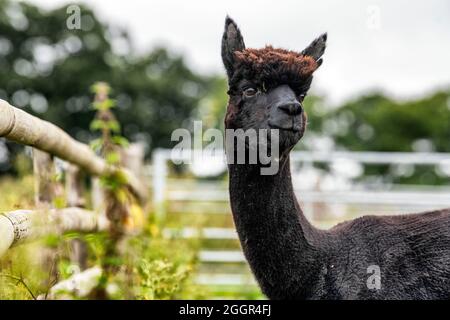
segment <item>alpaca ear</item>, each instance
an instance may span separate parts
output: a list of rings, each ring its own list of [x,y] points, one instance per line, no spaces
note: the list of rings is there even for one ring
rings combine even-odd
[[[224,33],[222,39],[222,50],[221,48],[222,59],[227,72],[228,77],[232,77],[234,72],[234,68],[235,54],[234,56],[235,51],[241,51],[245,49],[244,41],[240,31],[237,25],[231,18],[227,16],[225,22],[225,28]]]
[[[301,52],[303,55],[307,55],[313,57],[317,62],[319,66],[321,65],[322,61],[321,57],[324,53],[326,47],[327,33],[324,33],[313,41],[308,47]]]

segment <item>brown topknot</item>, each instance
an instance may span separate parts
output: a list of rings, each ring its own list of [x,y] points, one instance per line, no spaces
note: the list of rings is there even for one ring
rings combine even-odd
[[[267,89],[282,84],[288,84],[295,89],[302,90],[305,85],[309,86],[312,79],[312,74],[320,65],[313,57],[296,52],[278,48],[274,48],[271,46],[266,46],[265,48],[259,49],[248,48],[241,51],[235,51],[235,72],[231,83],[236,83],[241,79],[249,79]]]

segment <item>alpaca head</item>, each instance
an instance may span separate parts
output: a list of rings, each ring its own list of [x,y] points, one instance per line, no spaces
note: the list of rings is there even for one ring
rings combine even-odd
[[[246,48],[240,31],[235,22],[227,16],[225,23],[225,29],[222,40],[222,58],[228,76],[229,92],[229,101],[225,118],[225,128],[230,129],[269,129],[279,129],[280,152],[289,151],[302,137],[306,126],[306,116],[302,104],[312,81],[312,74],[322,63],[321,57],[325,51],[326,34],[322,35],[311,43],[307,48],[300,52],[289,51],[268,46],[261,49]]]

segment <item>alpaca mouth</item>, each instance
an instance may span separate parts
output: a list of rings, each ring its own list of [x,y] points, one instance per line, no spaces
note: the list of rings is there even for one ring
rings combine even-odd
[[[284,121],[274,121],[270,119],[268,123],[271,129],[277,129],[285,131],[290,131],[296,133],[301,131],[302,127],[301,121],[299,121],[294,117],[289,119],[284,119]]]

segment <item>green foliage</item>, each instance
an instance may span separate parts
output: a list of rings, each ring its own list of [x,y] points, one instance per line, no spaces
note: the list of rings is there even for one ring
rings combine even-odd
[[[336,148],[354,151],[409,152],[450,152],[450,90],[433,93],[420,99],[399,101],[387,97],[379,93],[375,93],[354,99],[337,108],[326,108],[321,100],[307,98],[309,105],[305,106],[308,113],[308,131],[305,138],[312,134],[330,137],[336,143]],[[365,174],[383,176],[385,180],[400,183],[425,184],[448,184],[448,177],[429,167],[418,167],[408,168],[409,175],[400,175],[395,173],[395,168],[388,166],[372,166],[366,168]]]
[[[27,175],[20,178],[16,179],[7,176],[0,179],[0,190],[3,190],[0,193],[0,212],[18,209],[27,208],[33,207],[34,203],[34,179],[32,175]]]
[[[192,278],[197,268],[198,263],[197,256],[200,244],[197,240],[179,239],[175,240],[164,238],[158,230],[163,226],[149,223],[141,237],[130,239],[127,245],[129,255],[125,255],[125,262],[131,266],[132,281],[134,285],[133,293],[136,298],[141,299],[196,299],[205,298],[207,293],[204,288],[201,288],[193,284]]]
[[[125,137],[119,136],[113,136],[111,139],[114,144],[125,148],[129,146],[129,142]]]
[[[89,234],[83,235],[83,239],[85,240],[88,245],[89,248],[90,258],[94,265],[95,264],[100,264],[102,258],[105,254],[105,245],[104,245],[108,239],[107,234],[105,233],[97,233],[93,234]]]
[[[205,297],[206,291],[192,283],[192,278],[197,266],[197,257],[198,242],[190,240],[177,240],[175,244],[173,240],[162,238],[158,231],[160,227],[148,221],[145,230],[142,234],[125,239],[121,245],[122,256],[111,257],[107,256],[108,238],[106,234],[76,235],[82,238],[88,243],[90,256],[89,255],[90,265],[108,264],[118,271],[108,277],[101,277],[102,286],[108,288],[115,287],[114,292],[109,298],[116,299],[173,299],[188,298],[192,299]],[[66,279],[72,275],[71,266],[67,259],[61,259],[59,267],[61,276]]]
[[[18,153],[20,154],[17,154],[13,161],[13,166],[19,177],[24,177],[32,173],[32,162],[29,156],[28,156],[23,153]]]
[[[9,251],[7,254],[0,259],[0,300],[33,300],[40,292],[44,292],[48,289],[43,285],[42,281],[47,275],[47,273],[38,262],[39,260],[34,251],[39,250],[39,244],[30,244],[26,246],[21,246]]]
[[[58,125],[72,136],[83,142],[87,143],[94,137],[88,130],[92,117],[91,100],[88,93],[92,84],[98,81],[107,81],[114,88],[115,102],[108,100],[94,106],[95,110],[106,110],[115,106],[116,115],[121,120],[123,137],[135,141],[139,140],[149,145],[149,151],[156,147],[171,147],[170,135],[174,129],[185,125],[184,121],[194,115],[199,102],[209,90],[209,78],[199,75],[187,66],[182,56],[173,53],[162,47],[158,47],[140,56],[134,56],[127,31],[117,26],[108,26],[99,21],[96,15],[88,6],[80,4],[82,19],[82,30],[70,30],[66,28],[67,5],[51,10],[39,8],[30,3],[10,0],[1,0],[0,5],[0,41],[2,45],[0,52],[0,98],[26,111]],[[130,51],[125,54],[116,52],[111,44],[118,39],[127,45]],[[12,144],[8,146],[13,156],[21,150],[19,146]],[[119,131],[117,123],[108,124],[112,130]],[[19,26],[18,16],[23,16],[26,22]],[[6,167],[2,170],[12,170],[13,168]]]
[[[123,299],[145,299],[149,298],[160,299],[170,299],[174,298],[185,299],[206,298],[207,294],[206,290],[193,284],[192,279],[197,267],[197,255],[200,244],[194,240],[174,240],[163,238],[160,231],[164,225],[157,225],[151,221],[146,221],[144,232],[137,236],[130,237],[124,240],[121,249],[122,255],[119,260],[108,260],[108,263],[118,266],[120,270],[107,282],[116,287],[116,291],[110,298]],[[88,262],[90,266],[101,265],[105,258],[107,246],[109,239],[107,233],[81,234],[73,232],[60,236],[50,235],[37,242],[21,245],[10,250],[4,257],[0,258],[0,274],[5,275],[0,277],[0,300],[9,299],[33,299],[29,292],[17,278],[21,278],[35,296],[43,294],[49,289],[42,280],[47,278],[49,271],[42,268],[42,255],[44,249],[52,248],[58,250],[59,261],[57,267],[59,279],[64,280],[73,275],[74,269],[69,259],[70,251],[69,240],[76,238],[82,238],[88,244]],[[33,207],[33,176],[27,176],[20,179],[4,178],[0,179],[0,190],[9,190],[0,194],[0,210],[8,211],[17,208]],[[157,270],[156,274],[149,273],[150,270]]]
[[[109,126],[105,125],[105,122],[101,120],[93,120],[90,125],[90,129],[93,131],[108,129],[108,127]]]
[[[137,269],[139,275],[141,279],[140,282],[138,298],[146,300],[165,299],[171,299],[176,292],[180,290],[180,285],[188,276],[190,271],[188,267],[183,266],[179,267],[175,267],[173,263],[165,260],[157,260],[150,262],[143,259]]]
[[[105,176],[101,177],[100,179],[102,187],[108,190],[119,190],[120,188],[125,186],[127,182],[126,177],[121,171],[117,171],[112,174]]]
[[[101,138],[97,138],[97,139],[92,140],[89,145],[90,145],[91,148],[96,152],[100,152],[101,148],[103,144],[102,145],[102,140]]]
[[[97,120],[93,120],[90,125],[90,129],[93,131],[109,130],[115,133],[119,133],[120,131],[120,124],[116,121],[115,120],[111,121]]]
[[[110,152],[106,155],[106,159],[105,157],[107,163],[112,165],[114,164],[118,164],[120,161],[120,154],[116,152]]]
[[[345,105],[339,110],[340,114],[347,112],[353,113],[355,120],[349,126],[349,132],[353,130],[358,133],[357,137],[349,135],[337,137],[339,143],[351,145],[354,150],[368,149],[378,151],[421,151],[414,148],[414,143],[420,139],[426,139],[431,142],[430,149],[425,151],[450,152],[450,146],[448,142],[450,136],[450,111],[449,104],[450,92],[440,92],[428,97],[414,101],[398,102],[379,95],[366,96]],[[365,134],[360,126],[367,126],[372,129],[372,134]],[[359,141],[354,140],[359,137]]]
[[[104,110],[102,111],[108,110],[116,106],[116,102],[115,100],[107,99],[106,100],[99,102],[94,102],[93,104],[93,108],[96,110]],[[93,87],[97,89],[94,89],[91,91],[96,92],[94,91],[99,89],[95,86]]]
[[[110,99],[108,95],[111,90],[110,86],[106,83],[102,82],[98,82],[91,86],[91,90],[95,95],[95,99],[92,107],[97,111],[95,118],[90,125],[91,131],[100,131],[101,136],[93,141],[91,145],[94,150],[102,154],[107,163],[111,165],[119,165],[121,160],[119,151],[121,147],[128,146],[128,140],[124,137],[120,135],[120,125],[111,110],[116,105],[115,100]],[[108,180],[105,185],[107,187],[113,186],[117,188],[122,185],[124,188],[127,181],[124,175],[119,172],[103,178]],[[111,181],[117,178],[120,179],[116,181]]]
[[[47,248],[51,248],[55,249],[58,248],[58,247],[62,240],[62,237],[52,234],[48,234],[50,235],[46,235],[42,240],[42,242]]]
[[[48,240],[51,245],[53,239],[47,238],[41,242],[37,242],[19,246],[8,251],[6,255],[0,258],[0,300],[9,299],[33,299],[30,291],[35,295],[44,292],[48,289],[43,283],[42,279],[48,278],[48,270],[43,269],[40,263],[42,257],[41,252],[42,246]],[[0,182],[0,212],[32,207],[34,203],[34,180],[32,175],[27,175],[17,179],[6,177],[1,177]]]

